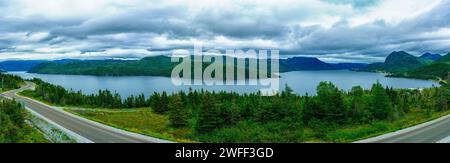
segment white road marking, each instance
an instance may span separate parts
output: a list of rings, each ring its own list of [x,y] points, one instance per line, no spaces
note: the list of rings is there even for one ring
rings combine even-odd
[[[435,143],[450,143],[450,136],[447,137]]]

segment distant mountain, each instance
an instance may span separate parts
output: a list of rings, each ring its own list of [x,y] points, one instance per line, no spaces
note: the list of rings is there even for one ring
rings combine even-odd
[[[5,71],[27,71],[36,66],[36,65],[43,63],[48,61],[38,60],[22,60],[24,61],[18,60],[14,60],[16,61],[6,61],[0,62],[0,69],[4,70]]]
[[[437,61],[443,57],[439,54],[436,54],[426,53],[421,56],[419,57],[423,59],[428,59],[433,61]]]
[[[70,60],[49,62],[38,65],[28,71],[28,72],[32,73],[47,74],[57,74],[80,75],[110,76],[167,76],[167,77],[171,76],[173,70],[178,63],[172,63],[170,57],[164,56],[155,56],[153,57],[146,57],[139,60]],[[235,66],[235,68],[238,72],[243,71],[243,68]],[[203,64],[203,68],[206,68],[207,64]],[[253,70],[245,69],[248,71],[255,71]]]
[[[144,58],[140,60],[63,60],[43,63],[36,66],[29,70],[28,72],[32,73],[49,74],[59,74],[82,75],[111,76],[170,76],[171,72],[175,65],[176,64],[172,63],[169,57],[161,56],[156,57],[150,57]]]
[[[292,71],[311,70],[332,70],[336,68],[332,65],[324,62],[316,58],[302,57],[293,57],[295,58],[283,59],[285,60],[280,60],[280,70],[283,71]]]
[[[429,65],[426,65],[417,69],[402,73],[400,73],[392,75],[392,76],[401,77],[405,77],[423,79],[428,79],[443,80],[447,79],[450,72],[450,53],[445,56],[441,57],[440,59],[433,63]]]
[[[400,52],[392,52],[386,59],[384,63],[376,63],[368,65],[366,68],[362,69],[364,71],[379,72],[383,72],[396,73],[405,72],[417,69],[427,64],[431,64],[429,62],[423,59],[414,56],[403,51],[398,51]]]
[[[54,74],[90,75],[103,76],[170,76],[173,68],[178,64],[171,62],[171,58],[166,56],[157,56],[155,57],[147,57],[140,60],[71,60],[48,62],[40,64],[29,70],[30,73]],[[282,72],[306,70],[340,70],[347,69],[362,68],[366,66],[366,64],[354,63],[345,63],[331,64],[323,62],[316,58],[298,57],[286,59],[280,59],[280,71]],[[239,67],[234,65],[236,69],[250,71],[256,71],[247,68]],[[204,67],[208,66],[204,63]],[[223,57],[227,59],[230,57]],[[238,60],[240,59],[234,58],[232,58]]]
[[[51,62],[63,63],[72,62],[81,61],[83,60],[77,59],[62,59],[60,60],[56,60]],[[87,60],[86,60],[84,61],[89,61]],[[95,61],[93,60],[92,60],[90,61]]]
[[[341,70],[349,70],[360,69],[365,68],[369,65],[368,64],[362,63],[338,63],[336,64],[332,64],[336,69]]]
[[[367,66],[367,64],[359,63],[336,63],[338,64],[327,63],[322,61],[317,58],[305,57],[294,57],[292,58],[284,59],[280,60],[280,71],[284,72],[291,71],[313,70],[333,70],[358,69],[363,68]]]

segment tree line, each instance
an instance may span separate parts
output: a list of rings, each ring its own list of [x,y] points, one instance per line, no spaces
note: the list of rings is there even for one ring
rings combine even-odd
[[[0,73],[0,90],[5,91],[13,89],[17,89],[20,88],[21,84],[23,84],[24,81],[23,80],[21,77],[14,75],[2,73]]]
[[[44,100],[44,101],[59,105],[80,106],[90,107],[107,108],[115,109],[122,108],[132,108],[149,107],[149,100],[144,98],[146,97],[142,94],[137,96],[131,96],[123,100],[121,96],[116,92],[112,92],[109,90],[99,90],[97,94],[93,94],[87,95],[82,93],[82,91],[78,91],[68,90],[61,86],[54,85],[35,78],[31,81],[37,85],[34,91],[24,93],[30,96]]]

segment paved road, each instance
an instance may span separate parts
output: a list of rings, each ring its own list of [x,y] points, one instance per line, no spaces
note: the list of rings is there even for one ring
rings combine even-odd
[[[37,113],[70,131],[77,134],[82,137],[96,143],[169,143],[171,142],[159,139],[132,133],[114,128],[91,121],[71,114],[36,101],[28,98],[22,97],[17,95],[18,92],[28,89],[34,88],[34,84],[30,82],[27,82],[26,86],[19,89],[6,92],[1,95],[12,98],[23,103],[27,107],[33,111]]]
[[[450,143],[450,115],[416,126],[412,127],[392,133],[373,138],[365,140],[359,141],[356,143],[434,143],[438,142],[445,143]]]

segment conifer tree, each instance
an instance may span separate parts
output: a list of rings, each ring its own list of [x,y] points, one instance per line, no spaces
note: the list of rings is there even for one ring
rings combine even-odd
[[[184,108],[182,100],[180,96],[178,95],[174,95],[171,99],[168,106],[169,110],[169,119],[172,126],[177,127],[183,127],[187,126],[188,118],[188,108]]]
[[[388,117],[392,110],[391,105],[388,94],[387,94],[385,88],[384,90],[383,86],[378,82],[372,86],[372,94],[371,111],[373,118],[382,120],[388,118]]]
[[[220,111],[216,103],[216,98],[215,100],[214,96],[209,93],[206,93],[203,98],[202,101],[202,105],[200,106],[198,118],[196,127],[196,131],[201,134],[206,133],[208,133],[216,129],[221,127],[222,119],[218,116],[220,115]]]

